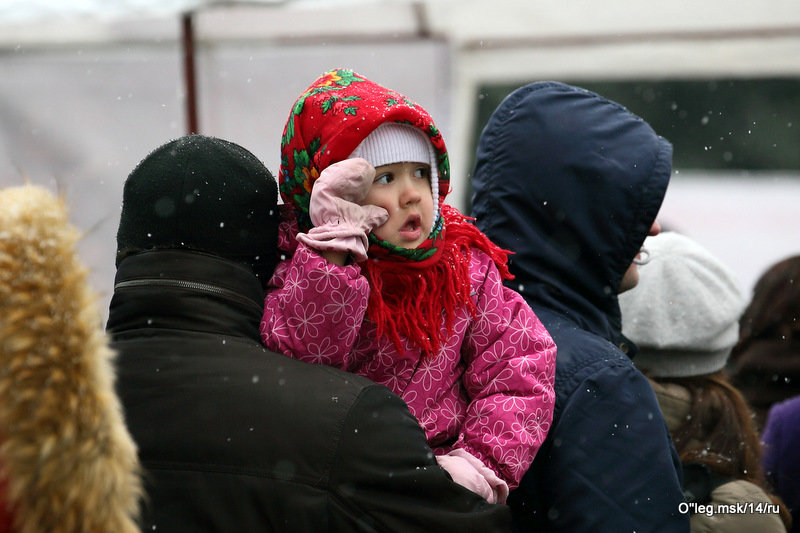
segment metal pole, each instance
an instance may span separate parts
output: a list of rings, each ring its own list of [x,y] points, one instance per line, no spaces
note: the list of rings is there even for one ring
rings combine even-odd
[[[192,12],[183,13],[182,20],[182,32],[184,75],[186,94],[186,101],[187,133],[199,133],[199,128],[197,114],[197,98],[195,64],[195,44],[193,24],[193,16]]]

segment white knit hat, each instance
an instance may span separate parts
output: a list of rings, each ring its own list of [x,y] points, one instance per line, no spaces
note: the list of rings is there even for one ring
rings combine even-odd
[[[690,238],[674,232],[666,232],[644,240],[651,260],[639,268],[639,283],[635,288],[620,295],[619,301],[622,314],[622,332],[641,349],[634,359],[635,366],[653,377],[686,377],[713,373],[723,368],[732,349],[738,340],[738,321],[745,305],[743,294],[733,274],[712,254]]]
[[[414,126],[403,124],[387,122],[380,125],[365,138],[361,142],[348,158],[364,158],[375,167],[396,163],[407,162],[429,164],[431,173],[431,190],[434,201],[434,219],[438,214],[438,171],[436,163],[436,154],[432,143],[422,130]]]

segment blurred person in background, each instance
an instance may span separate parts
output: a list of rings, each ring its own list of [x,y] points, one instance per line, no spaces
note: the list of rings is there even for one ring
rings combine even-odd
[[[80,237],[79,230],[69,223],[66,204],[42,187],[30,185],[0,189],[0,532],[22,533],[137,532],[138,503],[142,491],[135,445],[125,426],[120,403],[114,391],[114,356],[104,335],[95,292],[90,288],[87,269],[80,261],[75,247]]]
[[[764,446],[764,455],[762,461],[767,478],[790,510],[792,515],[792,532],[800,531],[800,479],[800,414],[800,395],[775,404],[770,408],[762,438]]]
[[[641,268],[638,287],[620,296],[624,334],[638,346],[639,352],[633,363],[650,379],[684,467],[684,489],[689,505],[683,509],[691,515],[691,532],[749,533],[785,532],[790,522],[789,514],[778,497],[771,494],[760,464],[761,448],[751,412],[739,391],[728,382],[723,370],[732,348],[738,339],[738,321],[744,306],[744,297],[737,281],[728,268],[702,246],[684,235],[668,232],[647,239],[644,244],[650,260]],[[722,506],[744,505],[743,509],[730,512]]]
[[[741,319],[739,340],[733,351],[727,368],[732,383],[739,388],[755,412],[758,428],[763,429],[768,410],[775,403],[800,394],[800,254],[780,261],[766,270],[755,284],[750,302]]]

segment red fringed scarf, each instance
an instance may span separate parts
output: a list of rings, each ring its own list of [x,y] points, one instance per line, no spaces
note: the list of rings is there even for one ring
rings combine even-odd
[[[402,351],[401,337],[405,337],[421,351],[423,358],[432,357],[439,353],[443,343],[453,333],[453,323],[456,311],[465,307],[475,317],[475,305],[470,297],[471,287],[469,268],[472,248],[477,248],[489,255],[497,266],[503,279],[512,279],[507,266],[509,252],[494,244],[463,215],[450,205],[443,205],[441,214],[445,224],[436,245],[438,250],[430,257],[421,261],[408,260],[378,245],[370,246],[370,258],[362,264],[362,272],[369,281],[370,289],[367,318],[376,324],[378,336],[390,336],[397,350]],[[430,243],[423,243],[422,248]]]

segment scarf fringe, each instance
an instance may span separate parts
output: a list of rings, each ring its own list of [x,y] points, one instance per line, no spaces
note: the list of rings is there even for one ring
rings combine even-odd
[[[362,266],[362,271],[370,284],[370,293],[366,317],[376,324],[378,337],[389,336],[399,353],[403,351],[402,338],[406,338],[411,345],[420,350],[423,359],[435,357],[441,349],[443,342],[452,335],[456,312],[465,307],[475,317],[475,305],[471,298],[471,285],[469,269],[472,248],[478,248],[489,256],[497,266],[503,279],[511,279],[507,264],[510,252],[495,245],[463,215],[451,206],[442,205],[444,227],[439,253],[427,260],[417,262],[391,258],[369,258]]]

